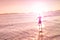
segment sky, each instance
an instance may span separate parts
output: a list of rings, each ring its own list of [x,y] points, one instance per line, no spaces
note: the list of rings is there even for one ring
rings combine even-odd
[[[42,12],[51,11],[60,10],[60,0],[0,0],[0,13],[24,13],[35,12],[39,12],[37,13]]]

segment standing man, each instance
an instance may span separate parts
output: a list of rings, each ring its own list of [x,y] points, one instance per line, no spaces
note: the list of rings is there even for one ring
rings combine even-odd
[[[37,17],[39,18],[38,21],[39,29],[38,40],[43,40],[43,35],[42,32],[43,34],[42,28],[42,26],[41,22],[42,24],[41,17],[42,16]]]

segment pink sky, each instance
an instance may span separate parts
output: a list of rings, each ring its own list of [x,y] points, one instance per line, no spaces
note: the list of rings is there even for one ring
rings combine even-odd
[[[41,4],[40,6],[43,4],[44,4],[43,6],[45,5],[46,6],[46,9],[48,7],[48,11],[52,11],[52,10],[60,10],[60,0],[0,0],[0,13],[28,13],[28,12],[32,12],[32,9],[35,7],[32,7],[34,5],[34,6],[38,6],[34,4],[38,4],[38,5]],[[41,7],[44,8],[44,7]],[[38,3],[40,3],[38,4]]]

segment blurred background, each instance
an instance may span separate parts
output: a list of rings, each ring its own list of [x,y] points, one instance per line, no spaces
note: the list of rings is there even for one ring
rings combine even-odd
[[[42,16],[42,24],[44,36],[48,36],[45,38],[48,40],[59,40],[60,38],[60,0],[0,0],[0,40],[37,40],[38,36],[39,28],[38,23],[38,19],[39,15]]]

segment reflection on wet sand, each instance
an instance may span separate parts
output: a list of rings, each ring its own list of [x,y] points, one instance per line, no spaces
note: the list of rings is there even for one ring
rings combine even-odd
[[[20,23],[19,24],[12,24],[13,25],[5,26],[3,25],[5,27],[1,28],[1,30],[0,30],[0,40],[33,40],[33,39],[36,40],[38,38],[38,29],[35,26],[36,26],[35,23],[30,23],[28,24],[28,23],[25,23],[25,24],[24,23],[23,24],[20,24]],[[44,30],[49,31],[49,32],[47,32],[47,34],[45,36],[46,37],[45,40],[49,39],[48,40],[52,40],[53,39],[54,40],[54,39],[58,39],[59,40],[58,38],[60,38],[60,35],[57,34],[56,35],[53,35],[53,33],[50,34],[51,31],[47,29]],[[30,24],[30,26],[25,26]],[[31,24],[34,24],[34,25]],[[24,25],[24,26],[23,26]],[[31,25],[32,25],[32,26]],[[34,25],[35,25],[35,26]],[[26,28],[25,28],[26,27]],[[28,28],[27,27],[28,27]],[[30,27],[30,28],[29,27]],[[35,27],[35,28],[34,27]],[[45,31],[44,31],[45,32]],[[55,32],[56,32],[56,31]]]
[[[26,23],[19,23],[22,20],[18,19],[20,16],[19,17],[13,17],[13,18],[12,17],[7,17],[7,16],[1,17],[0,21],[4,19],[3,23],[2,22],[0,23],[0,40],[37,40],[38,37],[38,32],[39,30],[38,30],[38,25],[37,25],[37,22],[26,22]],[[43,28],[44,30],[43,31],[45,31],[43,32],[45,37],[46,37],[45,40],[59,40],[60,37],[60,16],[48,17],[46,19],[43,20],[43,22],[45,27]],[[6,19],[8,19],[8,21]],[[18,20],[16,20],[17,18]],[[15,22],[15,21],[17,21]],[[6,17],[6,18],[5,17]],[[32,17],[31,18],[32,18]],[[17,22],[18,22],[18,23]],[[6,23],[6,24],[5,24]]]

